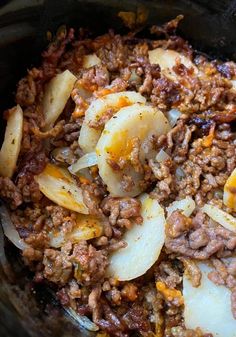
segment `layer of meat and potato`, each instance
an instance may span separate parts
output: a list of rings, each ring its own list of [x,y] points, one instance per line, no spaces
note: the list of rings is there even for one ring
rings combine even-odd
[[[57,285],[57,296],[63,305],[79,315],[85,315],[93,321],[92,329],[104,331],[103,335],[122,337],[137,333],[143,336],[190,337],[211,336],[234,337],[236,329],[236,196],[236,136],[234,124],[236,117],[236,65],[232,62],[209,61],[206,57],[196,53],[186,41],[170,32],[164,39],[148,40],[136,37],[132,32],[122,37],[112,31],[92,39],[82,29],[78,35],[71,28],[68,32],[62,31],[42,56],[42,64],[37,68],[31,68],[17,86],[16,100],[17,106],[3,113],[8,123],[5,138],[0,154],[0,196],[11,208],[11,220],[13,227],[9,233],[5,225],[5,234],[21,249],[25,264],[35,272],[34,281]]]

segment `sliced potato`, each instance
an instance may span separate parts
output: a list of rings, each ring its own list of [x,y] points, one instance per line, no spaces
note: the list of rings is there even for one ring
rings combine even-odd
[[[62,112],[69,98],[75,82],[78,79],[68,70],[66,70],[62,73],[57,75],[51,80],[47,86],[44,94],[43,103],[43,110],[45,118],[45,131],[51,128]]]
[[[15,170],[17,161],[19,154],[21,145],[23,130],[23,112],[20,106],[18,105],[9,111],[9,117],[7,121],[7,125],[6,129],[3,143],[0,152],[0,175],[6,177],[12,177]]]
[[[127,245],[127,246],[113,253],[110,257],[110,264],[107,271],[107,275],[124,282],[138,277],[144,274],[157,260],[164,243],[165,235],[165,222],[164,211],[156,200],[152,199],[146,194],[145,194],[140,197],[142,205],[141,214],[143,218],[143,224],[134,224],[132,228],[126,232],[123,238]]]
[[[115,93],[104,96],[93,101],[89,107],[86,112],[85,117],[80,133],[79,140],[79,144],[82,149],[84,153],[93,152],[95,148],[101,134],[103,128],[96,129],[91,127],[90,124],[97,121],[103,117],[107,112],[112,111],[113,115],[123,107],[131,105],[138,102],[141,103],[145,103],[146,99],[138,93],[131,91],[127,91],[125,92]]]
[[[178,210],[182,211],[183,214],[188,217],[191,215],[194,210],[196,206],[196,205],[194,201],[191,197],[187,196],[187,197],[181,200],[174,201],[174,202],[169,205],[166,209],[167,211],[167,215],[170,216],[174,211]]]
[[[160,48],[156,48],[156,49],[149,51],[149,60],[151,64],[157,64],[161,67],[161,71],[164,75],[172,80],[174,80],[179,76],[174,72],[173,68],[176,64],[176,60],[179,59],[181,63],[182,64],[188,68],[193,68],[194,72],[197,73],[198,71],[197,67],[194,65],[190,59],[176,51]]]
[[[83,200],[82,191],[77,185],[75,180],[72,177],[69,172],[65,169],[49,163],[44,170],[44,171],[37,176],[34,177],[35,181],[39,184],[39,188],[42,193],[48,198],[57,204],[70,210],[80,213],[84,214],[88,214],[88,210]]]
[[[66,242],[76,243],[82,240],[89,240],[101,236],[103,232],[103,225],[102,221],[94,216],[90,215],[78,214],[76,221],[76,226],[72,231],[68,233],[64,233],[63,231],[57,229],[52,231],[49,236],[50,236],[50,246],[53,247],[58,248],[60,247]]]
[[[223,199],[224,203],[227,207],[232,208],[235,212],[236,210],[236,168],[235,168],[227,180],[225,184],[224,189]]]
[[[94,66],[102,64],[101,63],[101,59],[95,54],[88,54],[90,55],[85,55],[83,58],[83,68],[89,68]]]
[[[203,333],[212,333],[214,337],[236,337],[236,321],[233,317],[231,310],[231,304],[230,297],[232,292],[224,286],[219,286],[210,281],[207,276],[213,269],[206,264],[200,262],[198,265],[202,273],[201,285],[198,287],[193,287],[191,282],[185,274],[183,278],[183,293],[185,305],[184,316],[186,328],[191,329],[196,329],[197,327],[201,329]]]
[[[145,148],[145,144],[154,136],[159,136],[168,132],[170,128],[168,121],[162,112],[150,106],[139,104],[135,104],[131,106],[123,108],[118,112],[108,121],[102,134],[97,144],[96,151],[98,158],[98,163],[99,173],[106,185],[109,192],[114,196],[135,196],[141,193],[142,189],[140,182],[143,177],[142,173],[136,172],[134,167],[130,165],[130,166],[120,170],[115,170],[110,166],[109,161],[117,162],[120,160],[129,160],[133,147],[133,140],[135,137],[139,137],[140,143],[140,153],[139,158],[142,163],[149,154],[150,150]],[[123,189],[121,181],[124,174],[132,177],[133,181],[133,185],[128,192]]]
[[[236,219],[231,215],[215,206],[207,204],[205,204],[202,209],[202,211],[208,215],[212,220],[218,223],[222,226],[231,231],[236,233]]]

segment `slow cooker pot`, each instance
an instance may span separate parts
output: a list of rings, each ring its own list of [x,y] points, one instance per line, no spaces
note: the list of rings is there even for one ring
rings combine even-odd
[[[13,106],[15,86],[17,82],[26,72],[27,68],[38,64],[40,60],[40,54],[47,44],[46,35],[47,31],[55,32],[59,26],[64,24],[71,28],[86,27],[99,34],[105,32],[111,27],[117,32],[123,33],[127,31],[118,15],[119,11],[136,11],[140,5],[145,6],[149,13],[146,25],[161,24],[181,14],[185,16],[178,29],[178,34],[189,40],[193,47],[212,57],[236,60],[236,0],[216,0],[212,1],[202,0],[142,0],[53,0],[0,0],[0,109],[2,113],[5,108]],[[92,335],[64,314],[63,311],[50,291],[42,286],[36,286],[32,283],[30,274],[19,259],[17,250],[4,237],[0,229],[0,336],[5,337],[39,337],[58,336],[63,337],[84,336]],[[0,129],[1,137],[4,133],[4,123],[1,119]],[[3,248],[6,254],[7,261],[4,261]]]

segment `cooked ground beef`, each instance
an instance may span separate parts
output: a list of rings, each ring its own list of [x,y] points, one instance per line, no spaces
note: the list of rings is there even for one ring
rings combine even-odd
[[[141,204],[139,200],[132,198],[118,198],[108,197],[103,200],[102,205],[102,209],[105,215],[108,215],[110,224],[113,226],[117,225],[118,227],[122,227],[124,226],[128,228],[132,225],[131,224],[130,220],[132,219],[141,224],[142,220],[140,213],[141,209]]]
[[[6,177],[7,178],[0,177],[0,196],[7,201],[8,201],[13,209],[17,208],[18,206],[22,204],[23,200],[22,195],[19,188],[16,186],[12,180]]]
[[[108,262],[106,252],[100,250],[96,250],[92,245],[88,245],[86,241],[82,241],[75,245],[73,251],[71,258],[71,261],[77,265],[76,278],[79,283],[86,284],[94,284],[98,282],[103,280]]]
[[[184,215],[179,211],[174,211],[167,220],[166,233],[168,237],[175,238],[179,237],[179,236],[185,232],[187,232],[191,229],[192,225],[192,220],[187,217]]]
[[[52,249],[46,249],[44,253],[44,256],[43,263],[45,267],[44,270],[44,277],[48,279],[49,281],[63,285],[67,283],[71,275],[72,271],[72,264],[68,259],[67,255],[62,252]]]
[[[236,319],[236,234],[215,222],[200,209],[204,204],[210,203],[235,216],[234,210],[225,206],[223,196],[225,183],[236,166],[236,144],[235,121],[236,117],[235,62],[210,61],[204,56],[198,55],[186,41],[174,34],[181,15],[162,27],[152,27],[151,32],[157,36],[162,35],[165,39],[139,39],[134,32],[122,37],[111,30],[106,34],[92,39],[82,29],[76,41],[73,28],[67,32],[62,29],[44,53],[41,66],[30,70],[17,86],[16,101],[23,109],[23,136],[17,165],[13,178],[0,177],[0,196],[11,207],[11,219],[20,236],[28,245],[22,254],[24,262],[35,273],[34,282],[48,282],[57,286],[57,296],[62,305],[70,307],[80,314],[89,316],[99,328],[111,336],[126,337],[136,334],[146,337],[153,335],[160,337],[213,337],[199,330],[186,329],[184,322],[183,283],[183,272],[187,274],[194,287],[201,285],[201,272],[198,266],[199,260],[212,264],[212,271],[208,276],[213,283],[230,288],[232,313]],[[130,153],[117,159],[108,159],[109,168],[118,174],[125,168],[121,181],[122,190],[131,196],[134,185],[134,175],[129,174],[127,168],[132,167],[135,173],[143,176],[139,186],[165,209],[174,201],[190,196],[197,204],[190,216],[177,209],[166,217],[165,243],[157,262],[141,277],[128,281],[119,281],[106,273],[111,253],[128,246],[123,239],[125,232],[131,230],[135,224],[143,225],[141,200],[136,197],[117,197],[109,193],[109,189],[100,176],[96,165],[82,170],[73,175],[75,184],[81,191],[83,201],[90,216],[102,222],[102,229],[91,231],[91,224],[81,221],[81,215],[74,210],[65,209],[66,203],[57,204],[40,191],[40,187],[33,177],[42,173],[49,161],[65,169],[85,154],[77,142],[87,109],[96,98],[126,90],[135,91],[143,95],[148,103],[162,111],[173,124],[167,134],[149,137],[144,147],[139,136],[135,134],[126,148],[131,147]],[[50,130],[45,128],[45,118],[42,104],[49,80],[66,69],[70,70],[77,78],[74,87],[62,113]],[[177,51],[193,62],[194,67],[188,68],[177,58],[170,74],[163,72],[161,64],[150,64],[149,51],[156,48],[162,48]],[[89,126],[94,131],[102,131],[105,125],[119,109],[108,107],[105,112],[90,122]],[[100,63],[87,68],[83,66],[84,56],[91,54],[99,59]],[[170,109],[178,109],[180,117],[172,122],[169,114]],[[168,155],[163,161],[155,156],[162,149]],[[144,150],[146,154],[145,160],[141,157]]]
[[[172,222],[168,222],[166,241],[166,248],[171,251],[178,254],[201,260],[209,259],[213,255],[215,254],[219,257],[224,257],[233,255],[236,247],[236,234],[214,223],[208,218],[200,213],[200,216],[196,214],[197,220],[193,219],[194,228],[190,228],[187,232],[183,233],[179,232],[177,236],[175,231],[173,236],[174,229],[169,227]],[[186,218],[185,221],[181,222],[184,216],[179,214],[179,212],[173,212],[170,218],[177,216],[177,221],[173,222],[174,226],[180,227],[184,231],[190,219]],[[201,222],[198,221],[201,215]]]
[[[201,282],[201,276],[202,278],[201,272],[196,262],[196,261],[186,257],[180,257],[179,260],[183,262],[185,268],[185,272],[188,276],[193,286],[196,287],[200,286]]]
[[[236,291],[235,288],[232,292],[231,297],[231,307],[234,318],[236,318]]]

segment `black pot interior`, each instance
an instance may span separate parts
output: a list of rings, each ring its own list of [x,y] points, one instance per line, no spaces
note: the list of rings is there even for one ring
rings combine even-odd
[[[119,11],[136,11],[139,5],[145,6],[149,13],[147,26],[154,24],[161,24],[181,14],[185,16],[178,29],[178,33],[189,40],[195,48],[213,57],[228,58],[236,60],[236,1],[230,0],[216,0],[212,1],[202,0],[142,0],[65,0],[61,1],[49,0],[22,0],[12,1],[0,0],[0,51],[0,91],[1,113],[6,108],[14,105],[14,93],[17,81],[23,76],[28,68],[39,63],[42,50],[46,47],[47,43],[46,35],[47,31],[55,32],[59,26],[64,24],[71,28],[86,27],[97,34],[105,32],[112,27],[116,32],[123,33],[127,31],[121,20],[117,15]],[[41,288],[36,289],[32,287],[30,276],[17,258],[17,252],[10,244],[5,241],[5,248],[9,262],[10,273],[0,267],[0,336],[8,337],[23,336],[53,336],[70,337],[88,334],[68,321],[50,294]],[[1,120],[1,133],[3,134],[4,124]],[[3,245],[2,237],[0,237],[0,245]]]

